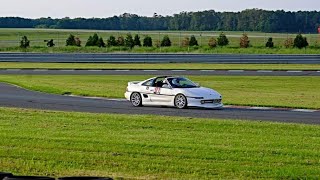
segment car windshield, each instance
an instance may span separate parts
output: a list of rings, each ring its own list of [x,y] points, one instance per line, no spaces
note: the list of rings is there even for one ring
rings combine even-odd
[[[176,78],[169,78],[167,79],[170,84],[173,88],[194,88],[198,87],[195,83],[190,80],[186,78],[180,77]]]

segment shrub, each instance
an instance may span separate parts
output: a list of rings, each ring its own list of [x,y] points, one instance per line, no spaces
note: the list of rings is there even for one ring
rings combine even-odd
[[[131,34],[127,34],[125,41],[125,45],[126,47],[130,47],[132,49],[135,45],[133,38]]]
[[[161,42],[158,40],[156,40],[155,45],[157,48],[161,47]]]
[[[99,36],[95,33],[94,35],[89,37],[85,46],[99,46]]]
[[[97,45],[99,47],[106,47],[106,43],[105,45],[103,38],[101,36],[98,40]]]
[[[94,46],[93,41],[93,37],[91,36],[90,35],[87,41],[85,46]]]
[[[183,47],[188,47],[190,44],[190,39],[187,37],[186,37],[182,40],[181,45]]]
[[[294,40],[294,47],[296,47],[300,49],[303,48],[305,48],[309,45],[307,41],[307,38],[302,36],[301,34],[298,34]]]
[[[166,47],[172,46],[171,45],[171,41],[168,35],[165,35],[162,40],[161,42],[161,46]]]
[[[145,36],[144,40],[143,41],[143,46],[146,47],[152,47],[153,45],[152,38],[149,36]]]
[[[134,44],[135,46],[139,46],[140,48],[141,44],[140,37],[137,33],[134,38]]]
[[[45,40],[44,42],[46,42],[48,47],[54,47],[55,46],[54,41],[53,39],[49,40]]]
[[[66,41],[66,46],[76,46],[75,36],[71,34],[70,34]]]
[[[248,48],[250,43],[249,39],[246,33],[244,33],[240,39],[240,48]]]
[[[293,39],[291,38],[287,38],[284,43],[284,47],[287,48],[292,48],[294,45]]]
[[[275,47],[274,46],[273,40],[272,37],[269,37],[267,43],[266,42],[266,47],[271,48]]]
[[[28,36],[23,36],[20,42],[20,46],[21,48],[25,48],[30,47],[30,42],[27,37]]]
[[[189,42],[189,46],[198,46],[198,43],[194,35],[192,35]]]
[[[117,40],[117,45],[120,46],[124,46],[125,45],[125,41],[123,37],[124,36],[119,36]]]
[[[81,47],[81,41],[79,37],[75,37],[75,46]]]
[[[226,35],[225,35],[222,31],[217,39],[219,47],[220,46],[225,46],[229,44],[229,41]]]
[[[113,46],[117,46],[118,44],[115,37],[111,35],[107,41],[107,46],[110,46],[108,47]]]
[[[208,44],[210,48],[213,48],[217,47],[217,42],[215,38],[213,37],[212,36],[209,40]]]

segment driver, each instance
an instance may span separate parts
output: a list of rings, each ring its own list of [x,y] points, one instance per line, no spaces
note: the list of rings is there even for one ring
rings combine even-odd
[[[180,86],[180,80],[177,78],[176,78],[172,80],[172,84],[176,86]]]
[[[178,78],[174,78],[176,79],[172,79],[172,84],[176,87],[180,87],[181,86],[180,83],[180,79]]]

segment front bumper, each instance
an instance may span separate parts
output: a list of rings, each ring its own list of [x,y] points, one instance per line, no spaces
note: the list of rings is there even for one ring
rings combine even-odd
[[[205,101],[203,99],[187,98],[189,108],[190,107],[198,107],[207,108],[218,109],[223,108],[223,104],[222,102],[216,103],[212,102],[214,103],[201,103],[201,101]]]

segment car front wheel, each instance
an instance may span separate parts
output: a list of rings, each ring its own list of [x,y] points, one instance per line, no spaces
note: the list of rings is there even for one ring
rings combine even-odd
[[[186,97],[182,94],[177,94],[179,95],[176,95],[174,102],[176,107],[180,109],[183,109],[187,108],[187,101]]]
[[[140,93],[135,92],[131,94],[130,100],[133,106],[137,107],[142,106],[142,98],[140,94]]]

